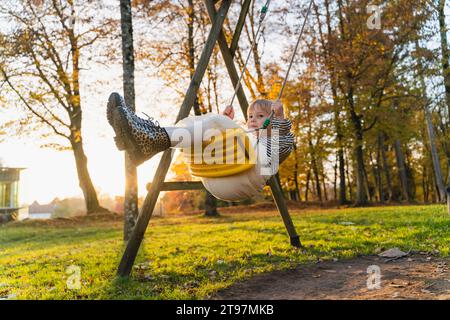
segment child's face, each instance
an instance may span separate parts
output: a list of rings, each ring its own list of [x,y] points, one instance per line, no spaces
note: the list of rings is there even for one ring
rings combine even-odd
[[[247,128],[250,129],[255,129],[260,128],[263,126],[264,122],[270,115],[270,113],[265,111],[261,108],[257,106],[255,106],[248,109],[248,113]]]

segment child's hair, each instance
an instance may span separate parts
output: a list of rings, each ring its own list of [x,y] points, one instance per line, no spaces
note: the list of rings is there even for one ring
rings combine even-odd
[[[257,108],[268,114],[270,114],[272,109],[272,104],[273,104],[271,100],[263,99],[256,99],[258,100],[254,100],[250,105],[248,109],[249,110],[253,108]]]

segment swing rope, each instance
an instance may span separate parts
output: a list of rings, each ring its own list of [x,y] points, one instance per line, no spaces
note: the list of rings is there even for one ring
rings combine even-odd
[[[250,56],[258,42],[261,35],[260,32],[264,20],[267,14],[268,10],[271,0],[267,0],[264,6],[261,8],[259,20],[259,24],[257,30],[255,34],[255,38],[251,45],[251,47],[249,51],[241,71],[239,79],[234,91],[231,101],[229,105],[231,106],[233,103],[239,89],[240,89],[241,85],[241,81],[245,72]]]
[[[307,21],[312,7],[313,1],[314,0],[311,0],[299,34],[289,65],[284,78],[282,86],[279,93],[276,101],[280,101],[280,100],[282,96],[290,73],[292,65],[293,65],[296,54],[298,50],[299,45],[303,35],[305,27]],[[248,132],[253,132],[265,129],[270,125],[274,116],[274,112],[272,109],[270,116],[266,119],[261,127],[251,130],[246,131]]]

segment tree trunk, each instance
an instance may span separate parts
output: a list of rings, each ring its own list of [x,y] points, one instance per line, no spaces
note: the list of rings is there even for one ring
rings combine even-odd
[[[322,181],[324,196],[325,201],[328,201],[328,194],[326,186],[326,176],[324,172],[324,170],[322,167],[322,171],[321,173],[322,177]]]
[[[414,201],[416,196],[416,183],[413,170],[411,161],[412,155],[409,149],[407,147],[405,154],[405,164],[406,174],[408,181],[408,192],[410,200],[410,201]]]
[[[429,193],[427,173],[427,168],[426,163],[423,163],[422,170],[422,181],[423,199],[424,203],[428,203],[429,201]]]
[[[350,87],[347,96],[350,114],[350,119],[352,122],[354,131],[355,145],[354,154],[356,162],[356,189],[356,205],[363,205],[367,204],[367,192],[365,182],[365,168],[364,164],[363,141],[363,130],[361,120],[361,116],[356,113],[355,109],[355,105],[353,93],[353,88]]]
[[[401,147],[401,143],[399,139],[395,139],[394,146],[396,158],[399,177],[400,183],[401,186],[403,199],[409,202],[410,198],[408,190],[408,182],[405,163],[403,152]]]
[[[257,76],[257,90],[262,97],[265,98],[267,97],[267,92],[265,86],[263,74],[261,64],[261,59],[259,54],[258,43],[252,49],[253,58],[255,69]],[[249,41],[257,41],[256,37],[256,30],[257,26],[255,22],[255,18],[254,9],[255,3],[253,0],[249,17],[250,25],[250,29],[245,23],[245,29]]]
[[[374,193],[375,201],[377,202],[381,202],[381,198],[379,190],[380,190],[380,183],[378,170],[376,162],[374,161],[373,160],[372,152],[369,153],[371,167],[373,176],[374,176],[374,181],[375,185],[373,195]]]
[[[418,61],[420,82],[422,89],[424,101],[424,112],[426,123],[427,130],[430,146],[430,151],[432,158],[433,165],[436,182],[438,189],[438,194],[440,201],[444,202],[446,195],[443,177],[440,164],[439,155],[436,146],[436,140],[435,133],[429,108],[428,107],[428,100],[426,92],[426,85],[424,77],[424,72],[421,59],[419,57]],[[415,41],[416,50],[420,49],[419,43],[417,39]],[[442,45],[446,45],[446,34],[444,34],[445,39]],[[448,66],[448,60],[447,63],[443,62],[443,66]],[[445,54],[444,49],[442,54]],[[447,85],[446,88],[447,91]]]
[[[314,148],[311,140],[309,140],[309,144],[311,159],[312,168],[315,180],[316,190],[318,198],[319,201],[322,202],[322,197],[320,183],[319,172],[317,164],[317,160],[316,160]]]
[[[338,167],[337,163],[338,161],[336,157],[336,161],[333,170],[334,168],[334,173],[333,186],[334,200],[336,200],[338,199],[337,192],[337,167]]]
[[[446,213],[450,214],[450,185],[446,188],[447,196],[447,208],[448,212]]]
[[[379,201],[382,203],[385,201],[385,197],[384,193],[382,176],[381,173],[382,169],[381,160],[381,146],[377,143],[376,163],[376,179],[378,190]]]
[[[311,169],[309,168],[307,173],[305,189],[305,202],[308,202],[309,191],[310,185],[309,186],[310,182],[311,174]]]
[[[364,165],[364,179],[365,183],[364,183],[366,195],[366,197],[369,201],[373,201],[372,193],[370,191],[370,187],[369,189],[370,184],[368,174],[366,169]]]
[[[300,189],[298,179],[299,170],[298,167],[297,148],[295,143],[294,145],[294,152],[295,162],[294,177],[295,191],[296,197],[296,201],[301,201]]]
[[[346,177],[345,168],[344,151],[342,146],[342,142],[338,147],[338,151],[339,171],[339,203],[342,205],[347,204],[348,202],[346,195]],[[338,142],[340,138],[342,140],[341,136],[338,140]]]
[[[206,191],[205,204],[205,216],[219,216],[219,214],[217,210],[217,199],[208,191]]]
[[[449,55],[447,33],[447,28],[445,18],[445,8],[446,0],[439,0],[438,11],[439,18],[441,53],[442,58],[441,62],[442,74],[444,78],[445,89],[446,95],[447,113],[450,118],[450,72]]]
[[[82,190],[84,197],[86,208],[87,214],[102,211],[106,210],[100,206],[98,201],[97,194],[88,171],[87,162],[87,158],[84,151],[82,141],[80,138],[77,142],[75,139],[71,141],[73,152],[75,159],[77,172],[79,181],[79,185]]]
[[[361,145],[357,145],[355,149],[356,169],[357,170],[356,175],[356,205],[363,205],[367,204],[367,195],[365,185],[364,163],[363,156],[363,150]]]
[[[426,105],[425,107],[425,114],[427,126],[427,131],[429,139],[430,145],[430,149],[433,165],[434,170],[433,170],[435,177],[438,190],[439,201],[444,202],[446,196],[446,192],[443,180],[443,177],[440,164],[439,155],[437,150],[435,140],[436,142],[435,134],[430,114]]]
[[[72,58],[72,81],[73,87],[71,99],[70,128],[71,131],[69,140],[71,144],[75,158],[78,177],[80,187],[84,195],[87,214],[107,210],[99,205],[97,194],[92,182],[87,165],[87,158],[84,151],[83,145],[83,141],[81,133],[82,125],[82,112],[80,94],[79,69],[79,60],[80,54],[77,40],[73,28],[69,30],[69,35]],[[72,2],[71,14],[75,16],[75,9]]]
[[[387,200],[389,203],[392,199],[393,195],[393,190],[391,174],[391,169],[387,158],[386,151],[386,147],[384,133],[382,132],[378,132],[378,142],[381,153],[383,168],[384,175],[386,179],[387,188],[388,196]]]
[[[335,79],[337,78],[334,63],[331,61],[329,51],[329,43],[325,43],[325,39],[321,36],[320,38],[324,49],[324,55],[327,61],[329,79],[333,100],[334,123],[336,134],[336,140],[337,154],[339,165],[339,204],[343,205],[347,203],[346,190],[346,181],[345,168],[343,144],[343,132],[340,120],[340,105],[338,100],[337,87]],[[330,5],[328,0],[325,0],[324,3],[326,11],[326,23],[328,36],[332,35],[333,31],[331,23]],[[317,10],[317,6],[315,6],[318,28],[320,30],[322,29],[318,11]]]
[[[447,123],[450,123],[450,70],[449,55],[447,33],[446,18],[445,14],[445,10],[446,0],[439,0],[438,12],[439,18],[440,33],[441,43],[441,51],[442,59],[441,63],[442,67],[442,73],[444,78],[445,90],[446,94],[447,116],[448,116]],[[448,179],[448,183],[447,190],[450,188],[450,158],[448,149],[446,153],[447,155]],[[447,191],[447,202],[449,203],[448,193]]]
[[[124,99],[127,106],[135,112],[135,96],[134,73],[135,68],[134,63],[134,57],[133,34],[132,21],[131,0],[120,0],[121,22],[122,54],[123,79]],[[123,238],[127,242],[130,237],[138,217],[138,201],[137,170],[130,159],[128,154],[125,154],[125,186],[124,209],[124,229]]]
[[[349,193],[349,197],[351,203],[353,200],[353,190],[352,185],[353,181],[350,179],[349,164],[348,154],[346,154],[345,156],[346,168],[345,166],[346,170],[345,171],[348,183]]]

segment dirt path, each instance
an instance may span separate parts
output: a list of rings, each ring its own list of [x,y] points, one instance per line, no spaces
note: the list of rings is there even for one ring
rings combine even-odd
[[[213,299],[287,299],[291,300],[312,299],[429,299],[450,300],[450,273],[448,268],[449,260],[435,257],[424,254],[415,254],[404,258],[393,260],[372,256],[359,257],[354,259],[334,262],[321,262],[314,265],[302,266],[292,270],[280,271],[259,275],[246,281],[234,285],[219,292]],[[381,277],[380,288],[369,290],[367,284],[369,276],[367,272],[369,266],[379,266]],[[374,278],[370,278],[369,283],[374,285]]]

